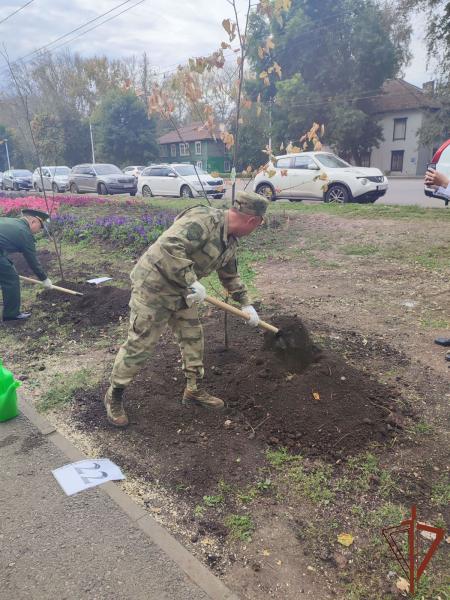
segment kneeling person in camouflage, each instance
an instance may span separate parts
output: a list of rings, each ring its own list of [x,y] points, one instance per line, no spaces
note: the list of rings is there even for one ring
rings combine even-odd
[[[268,205],[267,200],[261,195],[249,192],[238,192],[235,207],[225,210],[204,206],[196,206],[183,211],[175,221],[141,257],[131,273],[132,293],[130,302],[131,314],[127,340],[121,347],[115,359],[109,387],[104,400],[108,419],[114,426],[123,427],[129,423],[123,405],[124,390],[151,355],[162,331],[168,323],[174,333],[180,346],[182,357],[182,367],[187,380],[181,404],[188,406],[192,404],[217,409],[223,408],[224,404],[222,400],[209,394],[199,386],[204,373],[203,364],[203,331],[198,318],[198,306],[206,298],[206,289],[198,280],[216,270],[223,286],[250,317],[248,324],[256,326],[259,320],[256,310],[250,305],[245,285],[241,282],[237,270],[236,252],[238,244],[237,239],[251,233],[261,224]]]

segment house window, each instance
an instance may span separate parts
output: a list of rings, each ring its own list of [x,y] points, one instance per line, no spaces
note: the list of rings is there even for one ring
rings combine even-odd
[[[171,144],[171,155],[172,157],[176,157],[177,156],[176,149],[176,144]]]
[[[405,140],[406,138],[406,128],[407,118],[395,118],[394,121],[393,140]]]
[[[394,172],[402,172],[403,170],[403,164],[404,152],[405,151],[402,150],[398,151],[392,151],[391,154],[391,171]]]
[[[168,149],[167,145],[161,145],[160,150],[160,156],[163,157],[167,157],[168,155]]]
[[[196,141],[195,144],[195,154],[197,155],[201,155],[202,153],[202,145],[200,141]]]
[[[196,162],[196,167],[200,169],[203,169],[203,163],[201,160]]]
[[[224,172],[230,172],[231,170],[231,165],[229,160],[224,160]]]
[[[187,143],[181,143],[179,144],[180,156],[188,156],[189,154],[189,144]]]
[[[366,152],[361,154],[361,167],[370,167],[371,154],[370,152]]]

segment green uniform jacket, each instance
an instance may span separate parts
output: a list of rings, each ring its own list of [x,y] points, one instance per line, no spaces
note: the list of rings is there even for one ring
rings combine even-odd
[[[146,281],[150,283],[156,293],[164,293],[164,287],[170,286],[167,292],[174,292],[185,296],[189,293],[188,288],[195,281],[216,271],[222,284],[230,293],[233,299],[243,305],[249,304],[246,288],[238,276],[236,255],[238,244],[236,238],[228,235],[225,210],[202,206],[196,206],[186,210],[179,215],[172,226],[162,234],[150,248],[142,255],[131,274],[134,287],[146,287]],[[155,268],[166,283],[165,286],[155,286],[154,278]]]
[[[23,254],[29,266],[41,282],[46,279],[47,275],[43,269],[37,257],[36,253],[35,240],[28,223],[25,219],[5,217],[0,217],[0,255],[6,255],[10,253],[19,252]]]

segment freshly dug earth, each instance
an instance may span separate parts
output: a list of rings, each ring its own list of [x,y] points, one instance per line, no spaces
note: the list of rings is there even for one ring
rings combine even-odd
[[[68,281],[61,281],[54,284],[76,291],[82,292],[84,296],[76,296],[53,290],[45,290],[40,293],[37,302],[38,307],[51,315],[56,304],[59,308],[58,323],[72,323],[82,327],[91,325],[98,326],[103,326],[116,321],[127,316],[129,311],[128,305],[131,291],[113,286],[93,286],[89,284],[80,284]]]
[[[185,409],[178,402],[183,392],[184,378],[180,366],[179,351],[169,334],[162,338],[151,363],[142,371],[126,391],[126,404],[131,424],[126,431],[117,431],[107,423],[102,400],[106,386],[79,394],[71,406],[72,418],[77,428],[94,432],[99,450],[133,473],[150,481],[160,480],[197,499],[212,491],[221,478],[236,485],[249,483],[249,475],[265,464],[265,452],[268,447],[286,446],[291,452],[332,460],[358,452],[372,442],[384,442],[402,426],[402,416],[396,413],[395,404],[399,393],[349,365],[338,355],[324,350],[319,360],[308,367],[300,363],[297,370],[288,365],[263,345],[262,334],[234,319],[230,323],[231,348],[225,352],[223,345],[223,314],[203,318],[206,342],[205,369],[205,386],[210,392],[223,398],[227,408],[222,414],[198,408]],[[282,318],[275,325],[293,321]]]
[[[33,272],[28,265],[22,253],[13,253],[8,256],[13,263],[19,275],[36,278],[35,274]],[[44,270],[50,273],[55,265],[55,261],[54,254],[47,250],[42,250],[37,253],[40,262]]]

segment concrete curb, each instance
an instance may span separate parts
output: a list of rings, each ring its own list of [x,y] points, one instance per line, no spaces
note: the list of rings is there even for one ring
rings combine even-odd
[[[239,600],[238,596],[231,591],[161,525],[141,507],[137,504],[113,482],[108,482],[98,487],[111,498],[132,521],[138,527],[182,569],[191,580],[213,600]],[[22,413],[44,436],[58,447],[67,457],[71,462],[89,458],[84,455],[67,439],[63,436],[44,418],[40,415],[32,405],[19,397],[19,406]]]

